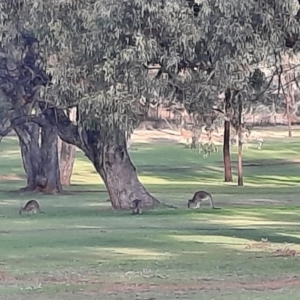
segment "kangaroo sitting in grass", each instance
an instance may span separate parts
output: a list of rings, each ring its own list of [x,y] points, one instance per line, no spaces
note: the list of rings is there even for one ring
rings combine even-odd
[[[203,191],[198,191],[194,194],[193,198],[188,200],[188,208],[190,208],[190,205],[193,204],[195,205],[194,208],[200,208],[202,203],[202,202],[209,201],[212,209],[216,209],[216,207],[214,205],[213,199],[211,194],[207,192]]]
[[[138,199],[136,199],[132,201],[131,206],[131,207],[133,210],[132,209],[132,214],[142,214],[142,201]]]
[[[35,213],[39,212],[40,213],[44,213],[44,212],[40,210],[40,208],[39,203],[35,200],[29,200],[23,208],[22,206],[19,212],[20,216],[23,212],[29,213],[33,212]]]

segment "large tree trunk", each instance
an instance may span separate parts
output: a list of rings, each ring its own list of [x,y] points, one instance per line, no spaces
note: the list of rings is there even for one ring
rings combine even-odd
[[[223,153],[224,173],[224,181],[227,182],[232,182],[233,180],[231,167],[230,146],[230,120],[225,120],[224,122],[224,126],[223,147]],[[230,103],[231,93],[229,89],[228,89],[225,94],[225,115],[227,114],[230,108]]]
[[[224,181],[227,182],[231,182],[233,181],[231,167],[230,147],[230,121],[225,121],[224,124],[224,128],[223,147],[223,152],[224,172]]]
[[[119,124],[116,124],[114,130],[112,129],[107,133],[105,127],[98,130],[86,130],[78,126],[71,122],[63,111],[58,109],[47,109],[46,114],[47,118],[54,124],[56,124],[60,138],[65,142],[75,145],[81,149],[90,160],[103,180],[109,194],[113,208],[118,209],[129,209],[133,200],[138,199],[142,201],[143,207],[152,208],[155,204],[160,202],[151,195],[141,183],[138,178],[136,170],[129,156],[127,149],[125,133],[119,129]]]
[[[60,174],[61,184],[64,186],[69,186],[71,183],[71,178],[73,170],[75,160],[76,152],[76,146],[69,144],[66,143],[59,138],[58,140],[58,144],[59,164]]]
[[[23,164],[27,179],[27,183],[26,187],[22,188],[21,191],[52,193],[60,192],[62,189],[60,182],[57,153],[57,136],[56,129],[50,125],[42,133],[41,146],[39,145],[40,129],[36,124],[29,123],[24,125],[16,126],[15,130],[19,138],[19,144],[20,146]]]
[[[58,156],[58,146],[57,148],[58,137],[56,127],[52,126],[50,124],[42,128],[41,137],[41,154],[42,159],[41,166],[41,173],[44,178],[47,178],[46,184],[42,192],[51,193],[61,192],[62,188],[60,180],[60,176]]]
[[[105,133],[97,131],[89,131],[85,132],[85,146],[81,147],[85,154],[92,162],[95,168],[103,180],[109,194],[112,205],[114,209],[129,209],[133,200],[140,199],[144,207],[152,208],[159,201],[151,195],[141,183],[138,178],[136,170],[130,158],[127,150],[125,134],[116,129],[113,134],[105,137]],[[62,139],[64,139],[64,133],[60,134]]]
[[[26,174],[27,180],[26,187],[22,188],[21,191],[34,191],[43,185],[42,178],[39,176],[40,172],[41,159],[41,155],[39,147],[39,126],[35,124],[26,125],[15,127],[15,131],[19,138],[19,143],[23,165]]]

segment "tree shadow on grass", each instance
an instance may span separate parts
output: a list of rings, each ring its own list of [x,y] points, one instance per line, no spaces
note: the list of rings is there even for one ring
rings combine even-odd
[[[213,211],[207,210],[199,211],[166,209],[149,211],[140,216],[131,216],[129,212],[116,212],[75,206],[68,208],[62,206],[62,209],[52,207],[47,214],[23,218],[27,220],[33,219],[32,223],[20,224],[11,231],[9,238],[3,241],[5,251],[10,251],[15,254],[33,257],[32,253],[39,253],[43,251],[48,255],[50,250],[50,260],[57,265],[57,256],[62,262],[61,268],[73,258],[77,259],[83,263],[87,262],[96,264],[100,261],[105,261],[119,269],[120,262],[128,264],[130,269],[135,268],[139,270],[147,264],[156,263],[161,264],[159,268],[164,269],[164,265],[170,266],[170,270],[184,270],[185,274],[192,270],[195,276],[209,272],[220,274],[219,267],[224,265],[224,275],[229,269],[234,273],[247,258],[246,264],[253,264],[248,260],[250,253],[237,257],[237,253],[252,241],[259,241],[263,238],[268,238],[268,242],[282,244],[287,243],[300,244],[300,238],[287,235],[298,230],[300,226],[292,223],[281,225],[279,221],[273,228],[259,224],[269,219],[273,221],[278,217],[272,210],[255,211],[250,209],[254,214],[253,221],[255,228],[246,224],[251,215],[247,210],[221,210]],[[245,220],[246,229],[226,224],[227,220],[234,221],[236,217],[241,221]],[[282,217],[282,221],[289,221],[289,216]],[[41,264],[45,264],[49,261],[41,258]],[[257,261],[249,272],[261,263]],[[265,264],[271,266],[272,262],[266,260]],[[24,219],[17,216],[15,220],[22,221]],[[22,252],[30,247],[30,253]],[[231,251],[235,247],[239,247],[237,251]],[[203,263],[206,267],[203,272]],[[248,269],[242,272],[248,273]],[[148,267],[153,268],[154,264]],[[284,237],[282,233],[287,233]],[[10,222],[14,220],[6,220]]]
[[[223,165],[221,153],[214,153],[207,159],[203,159],[201,155],[193,151],[183,149],[181,145],[170,145],[163,144],[153,146],[146,145],[140,148],[138,152],[132,155],[133,161],[136,165],[138,170],[138,175],[147,178],[148,182],[152,177],[155,181],[161,179],[171,183],[179,181],[183,183],[192,181],[200,184],[213,183],[217,186],[217,183],[223,181]],[[294,186],[300,182],[300,175],[298,178],[298,164],[287,159],[273,159],[270,154],[269,158],[244,158],[245,183],[258,185],[263,183],[274,184],[279,184],[289,186]],[[1,173],[5,174],[13,171],[16,175],[20,175],[24,179],[24,172],[21,166],[20,156],[13,155],[12,156],[1,160]],[[6,183],[17,188],[22,186],[21,181],[10,184],[8,180],[2,181],[0,186],[6,186]],[[75,158],[79,162],[88,162],[87,158],[80,152]],[[91,163],[91,174],[96,173]],[[232,161],[233,167],[237,162],[234,158]],[[100,178],[98,184],[102,186]],[[279,172],[279,168],[282,175],[278,176]],[[272,152],[276,153],[276,149]]]
[[[24,231],[14,232],[25,237],[34,233],[45,236],[47,232],[55,237],[55,241],[56,245],[47,238],[43,239],[42,243],[44,247],[51,244],[51,248],[63,246],[65,249],[69,247],[90,247],[109,248],[117,250],[123,248],[142,249],[146,250],[151,249],[157,252],[163,252],[168,251],[180,254],[180,249],[199,251],[208,250],[195,245],[204,245],[213,247],[209,250],[213,252],[218,249],[215,247],[229,248],[233,245],[247,246],[246,240],[259,242],[263,238],[268,238],[269,243],[275,243],[279,244],[290,243],[300,245],[300,238],[286,235],[282,236],[279,229],[259,228],[260,229],[247,228],[243,229],[225,225],[221,225],[217,226],[208,224],[200,225],[183,224],[182,228],[175,225],[173,229],[166,225],[157,226],[149,225],[141,225],[140,220],[132,221],[128,224],[113,227],[109,226],[98,226],[102,228],[82,228],[74,226],[73,231],[69,228],[58,229],[59,236],[55,233],[55,229],[50,230],[50,228],[41,231],[37,230],[33,232],[25,234]],[[35,242],[31,240],[29,244],[38,246],[41,242],[41,236]],[[223,241],[220,237],[229,238]],[[137,255],[134,260],[140,260]],[[153,260],[150,258],[143,258],[147,260]],[[237,241],[229,240],[233,238]],[[288,231],[289,227],[284,230]],[[240,243],[237,239],[241,239]]]
[[[114,211],[107,205],[107,209],[93,209],[85,207],[63,207],[49,210],[46,215],[38,216],[38,218],[59,220],[60,218],[73,220],[77,218],[88,220],[88,218],[105,218],[106,220],[118,218],[121,229],[128,230],[131,228],[149,231],[153,230],[166,231],[175,230],[177,235],[197,235],[201,236],[209,235],[222,236],[232,238],[232,237],[259,241],[263,238],[268,238],[269,241],[275,243],[291,243],[300,244],[300,238],[293,236],[289,236],[288,233],[294,233],[300,225],[293,225],[293,221],[298,220],[296,211],[292,219],[288,215],[282,215],[273,211],[269,213],[265,209],[264,211],[255,213],[255,219],[251,225],[244,225],[250,228],[239,228],[242,226],[232,226],[223,224],[232,217],[233,222],[237,217],[243,219],[243,214],[239,215],[238,211],[232,210],[217,210],[212,212],[208,209],[201,212],[196,212],[188,210],[178,209],[153,210],[145,213],[141,216],[131,216],[129,211],[124,211],[120,212]],[[268,225],[264,225],[265,220],[274,222],[278,221],[278,225]],[[223,223],[218,222],[222,219],[222,215],[225,218]],[[281,236],[280,232],[286,234]],[[244,214],[245,219],[248,214]],[[165,223],[169,217],[169,222]],[[212,221],[209,221],[211,215]],[[170,225],[174,223],[174,227]],[[269,227],[273,226],[273,229]]]
[[[276,243],[283,244],[285,243],[300,244],[300,238],[295,237],[286,235],[282,235],[275,231],[279,230],[271,230],[266,228],[256,229],[248,229],[232,227],[228,226],[224,226],[224,228],[220,229],[214,229],[210,230],[204,229],[197,229],[191,230],[191,234],[192,233],[203,236],[221,236],[231,238],[237,238],[251,240],[259,242],[263,238],[267,238],[269,243]]]

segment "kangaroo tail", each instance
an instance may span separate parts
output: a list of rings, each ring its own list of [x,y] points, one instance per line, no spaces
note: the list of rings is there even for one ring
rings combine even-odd
[[[213,209],[222,209],[220,208],[216,207],[215,208],[214,203],[211,195],[210,200],[212,210]]]
[[[167,204],[163,202],[160,202],[158,203],[164,206],[170,208],[177,209],[180,207],[173,205]]]

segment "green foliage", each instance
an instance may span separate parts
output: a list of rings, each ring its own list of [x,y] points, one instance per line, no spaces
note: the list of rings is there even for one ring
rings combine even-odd
[[[144,0],[121,1],[117,0],[60,0],[40,0],[6,1],[2,0],[0,16],[0,38],[2,46],[6,47],[21,30],[31,31],[38,37],[48,62],[48,69],[53,75],[53,84],[44,95],[48,100],[64,107],[78,105],[80,109],[82,123],[92,128],[96,123],[108,125],[113,128],[126,129],[133,127],[137,117],[145,112],[151,98],[160,97],[170,99],[174,96],[189,106],[194,103],[197,110],[208,111],[217,100],[219,93],[229,88],[240,91],[245,99],[254,93],[252,75],[262,62],[271,61],[273,56],[285,51],[287,37],[293,37],[299,34],[299,24],[295,17],[295,2],[291,0],[279,0],[275,2],[250,0],[227,0],[201,1],[196,17],[187,0],[150,1]],[[153,76],[149,75],[148,65],[159,64],[159,72]],[[167,74],[167,80],[163,80],[159,77],[161,73]],[[146,99],[145,103],[140,100],[143,95]]]

